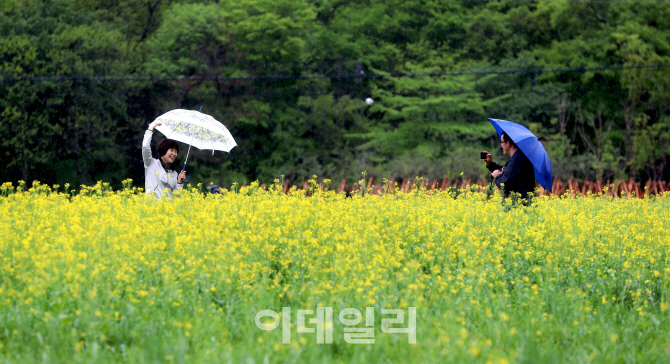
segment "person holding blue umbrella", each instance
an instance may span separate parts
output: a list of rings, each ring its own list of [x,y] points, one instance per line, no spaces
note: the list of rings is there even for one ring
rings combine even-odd
[[[512,192],[519,193],[523,199],[527,199],[528,193],[534,191],[537,179],[541,186],[551,192],[552,169],[550,160],[539,139],[525,127],[519,124],[503,120],[489,119],[495,128],[499,136],[503,153],[511,157],[504,166],[492,162],[491,153],[483,152],[483,158],[495,181],[496,186],[500,188],[504,185],[505,197]]]
[[[500,140],[503,153],[511,157],[504,166],[502,166],[492,161],[491,153],[486,152],[485,162],[494,180],[497,187],[503,189],[506,197],[512,192],[519,193],[523,199],[527,199],[528,192],[534,191],[535,185],[535,178],[532,164],[530,161],[507,134],[503,132]]]

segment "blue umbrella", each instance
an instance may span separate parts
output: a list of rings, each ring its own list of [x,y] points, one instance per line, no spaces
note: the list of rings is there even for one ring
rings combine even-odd
[[[500,138],[503,131],[508,135],[521,150],[531,162],[534,166],[535,178],[545,190],[551,191],[552,187],[553,175],[551,162],[547,153],[543,146],[537,137],[525,127],[519,124],[513,122],[502,120],[489,118],[488,120],[492,123]]]

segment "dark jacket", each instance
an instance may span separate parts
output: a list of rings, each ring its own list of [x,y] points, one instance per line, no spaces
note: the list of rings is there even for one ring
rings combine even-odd
[[[527,198],[527,194],[534,191],[536,184],[533,165],[523,152],[519,149],[514,154],[506,163],[502,174],[498,175],[495,179],[495,183],[500,189],[503,183],[506,197],[512,191],[520,194],[522,198]],[[487,168],[492,172],[504,168],[502,166],[492,161]]]

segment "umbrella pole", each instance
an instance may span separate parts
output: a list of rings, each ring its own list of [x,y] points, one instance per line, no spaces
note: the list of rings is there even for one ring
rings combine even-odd
[[[186,165],[190,151],[191,147],[191,145],[189,145],[189,150],[188,148],[187,155],[185,161],[183,170],[185,170]]]
[[[182,171],[183,172],[185,171],[186,165],[190,151],[192,143],[193,143],[194,133],[192,133],[192,139],[188,149],[187,154]],[[188,183],[190,180],[190,176],[186,178],[181,182],[183,182]]]
[[[190,154],[190,149],[193,142],[194,133],[192,133],[192,139],[190,145],[189,143],[189,148],[187,152],[187,154],[184,165],[184,169],[182,170],[185,170],[186,162],[188,158],[189,152]],[[202,107],[201,105],[199,112],[203,111],[202,110]]]
[[[185,161],[184,166],[182,171],[185,171],[186,163],[188,159],[188,155],[189,156],[192,143],[193,143],[194,133],[192,133],[192,139],[188,149],[187,154]],[[202,110],[202,105],[200,108],[200,113]],[[189,179],[190,181],[190,178]]]

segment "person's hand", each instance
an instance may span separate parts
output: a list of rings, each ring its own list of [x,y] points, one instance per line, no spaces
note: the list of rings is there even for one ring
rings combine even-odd
[[[490,153],[486,151],[483,152],[486,153],[486,158],[484,160],[487,166],[489,166],[492,161],[492,157]]]
[[[494,179],[498,176],[502,174],[502,171],[500,170],[494,170],[491,175]]]
[[[183,183],[182,181],[184,180],[186,176],[186,172],[183,170],[179,173],[178,178],[178,183]]]
[[[158,126],[162,125],[162,123],[158,121],[156,121],[152,122],[149,126],[148,129],[153,131],[156,126]]]

